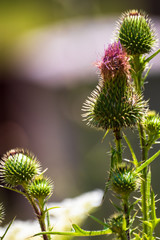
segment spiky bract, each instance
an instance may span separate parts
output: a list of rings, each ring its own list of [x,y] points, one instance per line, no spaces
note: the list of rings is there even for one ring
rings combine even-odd
[[[14,187],[18,185],[28,184],[29,181],[33,179],[35,175],[39,173],[40,167],[40,165],[35,156],[30,153],[29,152],[22,149],[13,149],[4,154],[1,161],[0,170],[0,176],[2,180],[6,185],[10,187]]]
[[[117,168],[112,170],[111,175],[110,184],[111,188],[114,192],[118,194],[123,198],[127,198],[130,194],[132,192],[136,190],[138,186],[139,180],[135,175],[133,171],[130,166],[124,165],[122,165]]]
[[[87,122],[89,126],[98,128],[106,130],[111,129],[116,130],[114,129],[119,129],[123,127],[131,127],[137,124],[137,122],[141,120],[143,116],[145,109],[144,110],[145,103],[142,99],[142,97],[134,93],[132,87],[130,86],[127,87],[126,91],[124,91],[124,85],[122,81],[116,81],[112,82],[105,82],[104,88],[99,85],[97,87],[91,94],[91,97],[89,97],[84,104],[82,110],[86,112],[86,113],[82,115]]]
[[[132,10],[123,14],[118,24],[117,37],[125,48],[128,54],[133,55],[138,55],[145,54],[150,52],[154,46],[156,42],[155,33],[152,26],[151,21],[146,15],[146,14],[141,11],[136,10]]]
[[[33,197],[39,200],[41,199],[43,200],[47,197],[51,195],[53,189],[53,185],[51,181],[49,179],[39,176],[41,177],[36,177],[28,186],[28,193]]]

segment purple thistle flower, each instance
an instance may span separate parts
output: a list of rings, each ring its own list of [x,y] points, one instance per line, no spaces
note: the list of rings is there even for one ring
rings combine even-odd
[[[130,74],[129,69],[130,71],[129,57],[119,41],[118,42],[114,42],[114,43],[109,45],[107,49],[105,50],[105,54],[101,61],[100,61],[95,65],[101,70],[101,74],[104,81],[108,81],[116,78],[116,76],[120,76],[127,77],[128,79],[130,78]]]

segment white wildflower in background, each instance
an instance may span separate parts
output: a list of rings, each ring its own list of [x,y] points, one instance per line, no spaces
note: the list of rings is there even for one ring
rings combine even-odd
[[[50,210],[50,219],[51,223],[54,227],[54,231],[69,231],[71,230],[71,226],[73,223],[76,224],[81,225],[87,217],[87,214],[92,212],[99,206],[100,206],[103,195],[103,191],[98,189],[93,191],[85,193],[79,196],[72,199],[66,199],[64,200],[60,203],[50,203],[48,204],[48,208],[55,207],[61,207]],[[37,221],[25,221],[15,220],[8,232],[5,238],[5,240],[24,240],[27,238],[28,240],[32,240],[31,236],[41,231]],[[67,238],[62,236],[55,236],[57,235],[51,237],[53,238],[51,239],[56,240],[60,239],[62,240]],[[1,236],[4,231],[5,231],[6,227],[0,229]],[[36,240],[40,240],[42,239],[39,235],[33,239]]]

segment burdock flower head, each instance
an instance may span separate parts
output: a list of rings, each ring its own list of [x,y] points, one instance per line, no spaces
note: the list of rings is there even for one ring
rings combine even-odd
[[[88,98],[84,104],[82,110],[86,112],[83,116],[88,123],[88,125],[106,130],[111,129],[114,131],[123,127],[130,127],[136,124],[142,118],[144,111],[144,102],[142,101],[142,97],[136,94],[132,85],[130,78],[130,68],[129,59],[126,52],[121,46],[120,42],[116,42],[109,46],[105,53],[102,61],[98,62],[98,66],[101,72],[102,77],[98,85]]]
[[[105,50],[105,54],[101,61],[100,61],[96,64],[100,70],[101,71],[102,79],[105,81],[110,81],[116,79],[118,76],[118,79],[124,77],[125,79],[130,78],[130,74],[129,69],[130,71],[129,57],[119,41],[109,45],[107,49]]]
[[[14,187],[18,185],[22,185],[27,184],[38,174],[40,169],[40,165],[35,156],[27,151],[25,151],[22,149],[13,149],[4,154],[1,160],[0,167],[0,177],[5,185],[9,186],[10,187]]]
[[[125,48],[128,54],[133,55],[138,55],[145,54],[150,52],[154,46],[156,42],[155,32],[152,25],[151,21],[144,12],[136,10],[130,10],[132,11],[125,12],[122,16],[118,23],[117,36],[121,43]]]

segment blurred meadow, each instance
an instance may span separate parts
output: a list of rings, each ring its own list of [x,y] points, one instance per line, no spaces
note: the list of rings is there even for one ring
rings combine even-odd
[[[103,189],[108,176],[109,162],[109,142],[112,143],[112,137],[110,133],[102,143],[104,133],[87,127],[81,116],[81,109],[84,101],[97,84],[98,75],[94,63],[102,57],[105,47],[112,41],[116,23],[122,12],[132,9],[144,9],[153,20],[160,40],[160,10],[157,6],[159,0],[143,0],[139,1],[115,0],[110,1],[106,0],[30,0],[26,1],[14,0],[0,0],[0,7],[0,113],[0,155],[11,149],[17,147],[28,149],[36,155],[42,164],[43,169],[48,168],[47,175],[54,180],[55,188],[51,201],[59,201],[69,197],[74,197],[84,192],[98,188]],[[14,193],[1,189],[0,200],[4,202],[6,210],[6,222],[15,216],[19,219],[28,219],[33,218],[32,210],[26,200]],[[160,112],[159,96],[160,82],[160,56],[157,56],[153,63],[153,68],[149,75],[145,90],[145,98],[150,100],[150,108]],[[155,192],[160,195],[159,180],[160,159],[152,164],[153,172],[153,178],[152,182]],[[108,199],[111,195],[108,193],[106,198],[96,215],[103,218],[110,215],[113,211],[111,204]],[[137,132],[129,130],[127,133],[134,148],[138,150]],[[126,147],[124,151],[127,158],[131,157]],[[88,222],[86,226],[90,229],[94,223]],[[159,217],[160,215],[160,204],[159,206]]]

